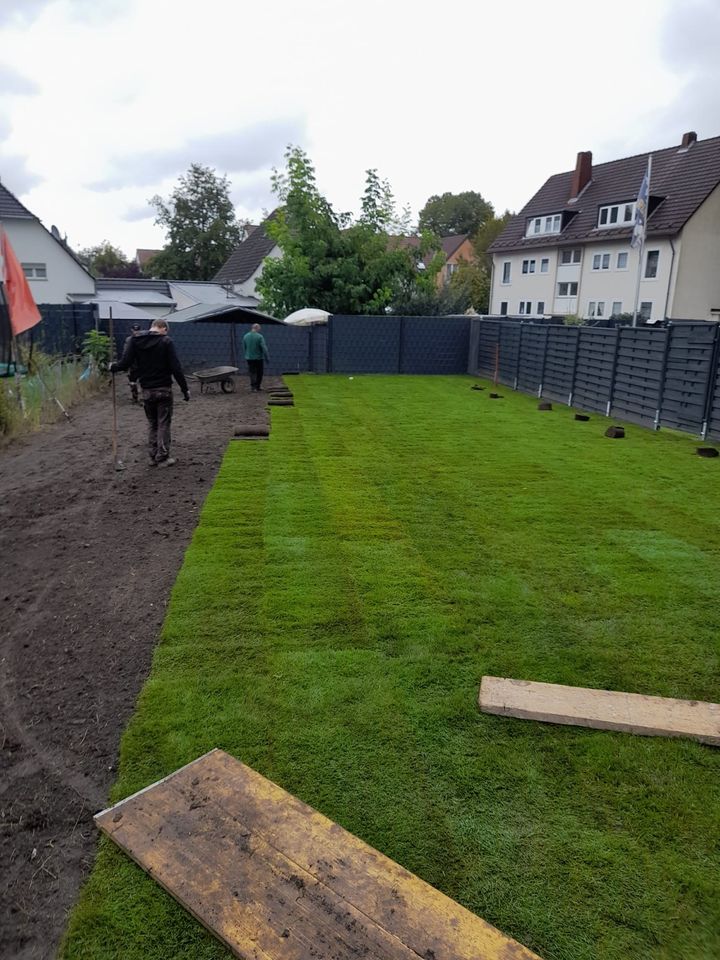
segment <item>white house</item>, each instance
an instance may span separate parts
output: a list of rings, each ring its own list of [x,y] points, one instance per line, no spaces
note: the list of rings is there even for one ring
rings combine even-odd
[[[49,232],[36,216],[29,211],[4,185],[0,183],[0,221],[21,264],[28,280],[36,303],[62,304],[78,299],[89,299],[95,296],[95,280],[60,237],[56,227]]]
[[[641,265],[638,249],[630,246],[636,199],[648,163],[647,153],[593,166],[591,152],[578,153],[575,170],[552,176],[489,247],[493,260],[490,314],[515,316],[578,315],[591,320],[634,311],[637,276],[640,269],[639,313],[642,320],[720,320],[720,136],[700,142],[692,131],[684,135],[680,144],[653,153],[646,238]]]
[[[213,278],[214,282],[227,285],[238,295],[254,297],[256,292],[256,283],[262,273],[264,263],[267,258],[278,258],[283,255],[277,243],[266,233],[265,226],[273,217],[274,213],[252,231],[249,236],[238,245],[225,263]]]

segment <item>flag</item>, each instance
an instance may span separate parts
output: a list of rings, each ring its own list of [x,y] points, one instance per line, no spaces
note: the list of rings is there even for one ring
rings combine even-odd
[[[39,323],[42,319],[21,265],[16,256],[5,231],[0,227],[0,280],[2,280],[5,300],[8,308],[11,331],[13,336],[20,334]]]
[[[650,159],[648,159],[648,166],[640,187],[637,198],[635,208],[635,218],[633,231],[630,244],[634,248],[639,246],[644,242],[645,236],[648,203],[649,199],[650,171]]]

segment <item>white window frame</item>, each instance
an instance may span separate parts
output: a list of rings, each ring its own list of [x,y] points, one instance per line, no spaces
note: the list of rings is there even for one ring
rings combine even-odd
[[[537,308],[537,315],[543,315],[545,312],[545,302],[543,301],[538,301]]]
[[[615,229],[632,226],[635,218],[635,201],[604,205],[598,209],[597,229]]]
[[[502,272],[501,285],[511,285],[511,261],[503,261],[503,268]]]
[[[639,306],[638,313],[638,318],[647,321],[651,319],[652,315],[653,301],[642,301]]]
[[[612,304],[611,316],[618,316],[622,314],[622,301],[614,301]]]
[[[526,259],[522,261],[522,274],[524,275],[535,274],[536,270],[536,259]]]
[[[530,315],[532,312],[532,301],[520,301],[519,306],[519,315]]]
[[[543,234],[557,234],[561,232],[562,214],[554,214],[531,217],[528,219],[525,236],[530,237],[537,236]]]
[[[660,253],[660,249],[654,249],[650,250],[647,250],[645,258],[645,268],[643,274],[643,279],[648,280],[652,280],[657,279],[659,271]],[[650,265],[650,257],[654,255],[654,274],[648,274],[648,270]]]
[[[558,290],[557,297],[560,298],[576,297],[578,290],[578,283],[575,281],[567,281],[565,282],[558,282]],[[566,288],[566,292],[562,293],[562,288]],[[575,287],[574,291],[572,291],[571,287]]]
[[[549,269],[549,258],[542,258],[540,262],[540,273],[548,273]]]
[[[628,268],[629,255],[627,251],[621,251],[617,253],[616,264],[616,269],[623,271],[627,270]],[[624,265],[620,266],[620,260],[621,256],[625,258]]]
[[[560,264],[561,266],[578,264],[581,262],[582,252],[582,248],[568,248],[561,251]],[[566,254],[568,258],[565,260]]]
[[[47,280],[47,264],[39,262],[29,262],[20,264],[27,279],[40,280]]]
[[[508,302],[506,301],[501,301],[500,304],[500,315],[502,316],[506,316],[508,311]]]
[[[610,269],[610,263],[611,257],[610,253],[604,253],[602,252],[593,254],[592,267],[592,271],[606,271]]]

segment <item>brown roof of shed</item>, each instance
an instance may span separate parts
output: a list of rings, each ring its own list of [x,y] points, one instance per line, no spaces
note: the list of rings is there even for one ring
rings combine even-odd
[[[610,204],[635,201],[646,169],[648,153],[643,154],[592,166],[592,179],[574,203],[569,201],[574,170],[552,176],[512,220],[488,249],[492,252],[524,248],[562,245],[580,241],[601,241],[630,238],[632,227],[597,228],[599,207]],[[696,141],[686,148],[676,145],[652,153],[652,173],[650,187],[650,213],[647,223],[647,236],[675,235],[720,182],[720,136],[702,141]],[[560,234],[525,236],[527,221],[531,217],[561,213],[565,211],[575,214]]]
[[[263,223],[253,229],[249,236],[237,246],[230,256],[213,278],[214,282],[235,283],[241,283],[250,278],[260,266],[276,245],[276,241],[268,235],[265,229],[265,225],[276,216],[274,211]]]

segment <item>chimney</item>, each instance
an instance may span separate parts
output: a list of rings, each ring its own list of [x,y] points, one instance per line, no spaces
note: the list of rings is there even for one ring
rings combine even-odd
[[[573,176],[569,200],[574,201],[592,179],[592,153],[588,151],[577,153],[576,167]]]
[[[690,131],[683,134],[681,145],[682,148],[687,148],[697,141],[697,133],[693,131]]]

